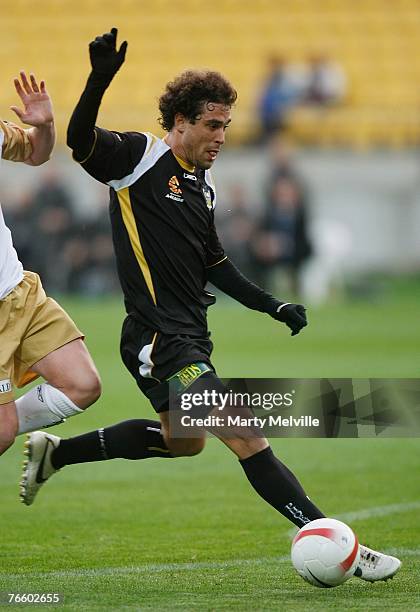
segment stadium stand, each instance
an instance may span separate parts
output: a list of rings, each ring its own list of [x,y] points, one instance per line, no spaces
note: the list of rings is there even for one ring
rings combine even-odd
[[[127,62],[107,95],[100,114],[102,124],[115,129],[146,129],[156,131],[156,101],[166,81],[186,67],[211,67],[225,73],[235,84],[240,94],[229,141],[239,143],[249,141],[257,130],[256,104],[267,57],[276,52],[292,62],[303,63],[314,53],[325,53],[343,68],[348,81],[346,97],[341,104],[322,109],[300,106],[294,109],[289,118],[290,132],[301,142],[308,145],[347,146],[363,149],[379,146],[402,147],[419,145],[420,139],[420,48],[420,5],[418,0],[253,0],[214,0],[210,5],[197,0],[155,0],[151,2],[135,0],[43,0],[35,5],[28,0],[3,0],[0,28],[2,77],[1,90],[2,109],[14,103],[13,89],[6,86],[20,68],[32,70],[46,79],[55,103],[60,140],[64,141],[65,128],[88,71],[87,44],[92,38],[114,26],[119,27],[121,40],[129,40]]]

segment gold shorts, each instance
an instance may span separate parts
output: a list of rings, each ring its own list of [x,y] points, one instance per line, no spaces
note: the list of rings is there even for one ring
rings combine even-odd
[[[32,272],[24,271],[24,278],[0,303],[0,405],[14,400],[13,387],[21,387],[34,380],[39,376],[36,372],[31,371],[31,366],[53,351],[73,340],[84,337],[72,320],[56,301],[46,295],[38,275]]]

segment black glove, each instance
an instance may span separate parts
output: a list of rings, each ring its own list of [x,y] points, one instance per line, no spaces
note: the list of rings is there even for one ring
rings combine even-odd
[[[303,305],[290,303],[288,303],[279,306],[274,314],[272,314],[272,317],[277,320],[285,323],[292,331],[291,335],[293,336],[299,333],[301,329],[307,325],[306,310]]]
[[[91,63],[93,71],[96,75],[106,77],[110,82],[125,60],[125,56],[127,47],[127,40],[122,43],[118,51],[116,49],[116,41],[118,29],[112,27],[111,32],[96,37],[89,45],[89,51]]]

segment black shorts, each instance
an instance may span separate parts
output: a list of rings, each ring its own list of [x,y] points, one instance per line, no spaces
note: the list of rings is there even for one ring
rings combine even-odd
[[[148,397],[157,413],[169,410],[168,388],[166,384],[166,380],[186,366],[198,362],[208,365],[211,371],[215,371],[210,359],[213,348],[213,344],[208,336],[195,336],[183,334],[163,334],[147,328],[129,314],[123,323],[120,347],[121,356],[125,365],[135,379],[139,388]]]

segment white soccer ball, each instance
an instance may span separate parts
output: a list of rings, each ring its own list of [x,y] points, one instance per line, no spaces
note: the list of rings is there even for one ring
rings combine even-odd
[[[352,576],[359,562],[360,553],[358,539],[349,526],[338,520],[327,518],[323,518],[312,521],[299,530],[292,542],[291,554],[292,564],[300,576],[312,585],[322,588],[334,587],[342,584]]]

